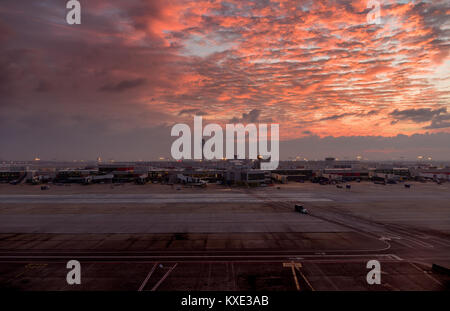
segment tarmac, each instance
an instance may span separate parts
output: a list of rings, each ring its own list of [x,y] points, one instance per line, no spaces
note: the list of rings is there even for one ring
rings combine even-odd
[[[331,185],[293,183],[261,188],[232,188],[212,184],[205,189],[154,184],[142,185],[90,185],[53,186],[43,192],[39,186],[21,185],[0,185],[0,288],[26,290],[262,290],[277,291],[300,290],[450,290],[450,277],[441,270],[433,269],[433,262],[447,267],[450,259],[450,193],[448,184],[416,183],[409,189],[400,184],[384,186],[364,182],[351,184],[351,189],[339,189]],[[82,285],[68,285],[66,281],[66,262],[72,259],[79,260],[82,268]],[[381,284],[368,285],[366,277],[370,270],[366,267],[368,260],[378,260],[381,265]],[[309,210],[307,215],[294,212],[294,204],[301,204]]]

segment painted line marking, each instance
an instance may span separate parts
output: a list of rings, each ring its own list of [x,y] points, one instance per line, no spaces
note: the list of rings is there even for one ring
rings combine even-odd
[[[300,271],[301,264],[300,267],[296,266],[296,268],[304,280],[310,288],[312,291],[316,291],[315,290],[312,285],[311,285],[309,281],[306,277],[301,271],[301,269]]]
[[[175,263],[175,265],[170,268],[166,273],[154,286],[151,290],[151,291],[155,291],[159,286],[168,276],[175,268],[178,264],[179,263]]]
[[[419,271],[423,272],[425,275],[436,283],[440,285],[445,287],[445,285],[435,278],[427,273],[427,272],[419,267],[415,264],[411,262],[409,262],[413,267]]]
[[[300,291],[300,286],[298,282],[297,276],[295,271],[296,267],[297,269],[303,265],[300,263],[296,263],[292,262],[290,263],[283,263],[283,267],[287,267],[291,268],[292,273],[293,275],[297,290]]]
[[[139,288],[138,291],[142,291],[143,289],[147,283],[149,279],[155,270],[157,266],[158,263],[155,263],[152,268],[149,272],[148,274]]]

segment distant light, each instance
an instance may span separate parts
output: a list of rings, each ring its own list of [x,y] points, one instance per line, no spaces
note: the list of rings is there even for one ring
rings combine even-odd
[[[159,160],[164,160],[165,158],[164,157],[160,157]]]
[[[41,159],[37,157],[33,159],[35,160],[33,161],[40,161]]]

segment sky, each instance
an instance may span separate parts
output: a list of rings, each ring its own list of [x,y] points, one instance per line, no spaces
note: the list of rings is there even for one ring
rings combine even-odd
[[[67,25],[66,0],[30,1],[1,0],[0,6],[0,160],[50,159],[65,160],[84,159],[151,160],[170,156],[170,129],[176,123],[192,123],[194,114],[202,116],[205,123],[280,123],[280,159],[296,158],[320,159],[326,156],[354,159],[358,156],[370,160],[415,159],[419,156],[450,161],[450,1],[380,0],[380,24],[368,23],[367,17],[371,10],[366,0],[289,0],[227,1],[205,0],[81,0],[81,25]]]

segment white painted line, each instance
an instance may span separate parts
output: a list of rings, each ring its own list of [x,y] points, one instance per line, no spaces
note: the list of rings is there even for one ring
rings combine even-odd
[[[142,291],[145,286],[147,283],[150,277],[153,273],[155,270],[157,266],[157,263],[155,263],[151,270],[148,274],[147,277],[146,277],[138,290],[138,291]]]
[[[159,280],[151,290],[151,291],[155,291],[159,286],[168,276],[175,268],[177,265],[177,263],[175,263],[175,265],[171,267],[161,279],[162,280]]]
[[[425,271],[419,267],[415,264],[411,262],[410,261],[410,265],[411,265],[416,269],[421,272],[422,272],[430,279],[439,285],[445,287],[445,285],[441,282],[432,276],[427,273],[427,271]]]

